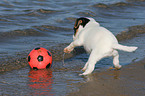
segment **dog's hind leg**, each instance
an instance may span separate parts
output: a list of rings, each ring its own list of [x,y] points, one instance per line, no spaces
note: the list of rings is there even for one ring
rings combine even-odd
[[[84,73],[80,74],[81,75],[86,75],[92,73],[93,69],[94,70],[96,62],[103,58],[103,56],[95,53],[96,52],[91,52],[90,56],[87,63],[86,64],[83,69],[86,69]]]
[[[120,69],[121,67],[121,65],[119,63],[119,56],[118,51],[114,50],[113,50],[112,54],[113,58],[113,62],[114,66],[116,69]]]
[[[83,71],[85,71],[88,65],[88,63],[87,61],[85,65],[82,70]]]

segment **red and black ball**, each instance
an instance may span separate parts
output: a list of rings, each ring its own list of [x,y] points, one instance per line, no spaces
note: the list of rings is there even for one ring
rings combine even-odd
[[[51,67],[52,61],[52,56],[50,52],[50,51],[47,50],[47,49],[40,47],[38,47],[34,49],[29,53],[28,58],[28,62],[31,68],[34,69],[43,69]]]

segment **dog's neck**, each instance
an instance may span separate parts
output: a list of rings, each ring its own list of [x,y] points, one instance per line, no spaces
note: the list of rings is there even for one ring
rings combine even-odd
[[[99,26],[101,25],[92,18],[87,18],[90,20],[88,24],[85,24],[87,25],[83,28],[85,28],[93,26]]]

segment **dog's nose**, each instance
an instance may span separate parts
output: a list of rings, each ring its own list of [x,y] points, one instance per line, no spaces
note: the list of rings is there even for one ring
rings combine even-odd
[[[74,28],[74,37],[76,35],[77,31],[78,28],[74,27],[73,30]]]

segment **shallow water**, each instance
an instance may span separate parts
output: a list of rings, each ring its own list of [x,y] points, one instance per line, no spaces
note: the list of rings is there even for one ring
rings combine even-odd
[[[63,96],[69,92],[78,89],[72,84],[79,82],[84,82],[85,79],[77,75],[82,72],[80,70],[87,60],[89,55],[82,51],[81,52],[82,48],[78,49],[79,51],[75,50],[74,53],[69,54],[65,54],[64,67],[62,62],[63,56],[63,48],[67,46],[71,42],[73,33],[72,29],[76,18],[83,16],[84,17],[92,17],[102,25],[111,31],[116,35],[123,31],[127,31],[129,26],[143,25],[145,22],[145,2],[141,2],[144,0],[97,0],[85,0],[87,1],[79,0],[76,1],[72,0],[67,1],[49,0],[18,0],[20,1],[12,0],[2,0],[0,3],[0,45],[1,43],[0,51],[0,61],[1,59],[0,68],[1,73],[0,76],[0,95],[11,95],[9,96],[17,95],[21,96],[26,95],[38,95]],[[35,71],[29,69],[27,61],[27,56],[32,49],[39,46],[46,48],[53,53],[53,65],[51,69]],[[126,65],[141,59],[144,57],[145,49],[144,35],[140,35],[136,34],[131,40],[123,40],[119,43],[126,45],[138,46],[140,48],[134,53],[128,53],[120,51],[120,61],[121,65]],[[112,66],[112,58],[106,58],[96,63],[96,71],[100,71],[100,69],[104,67],[107,68]],[[121,35],[122,39],[125,36]]]

